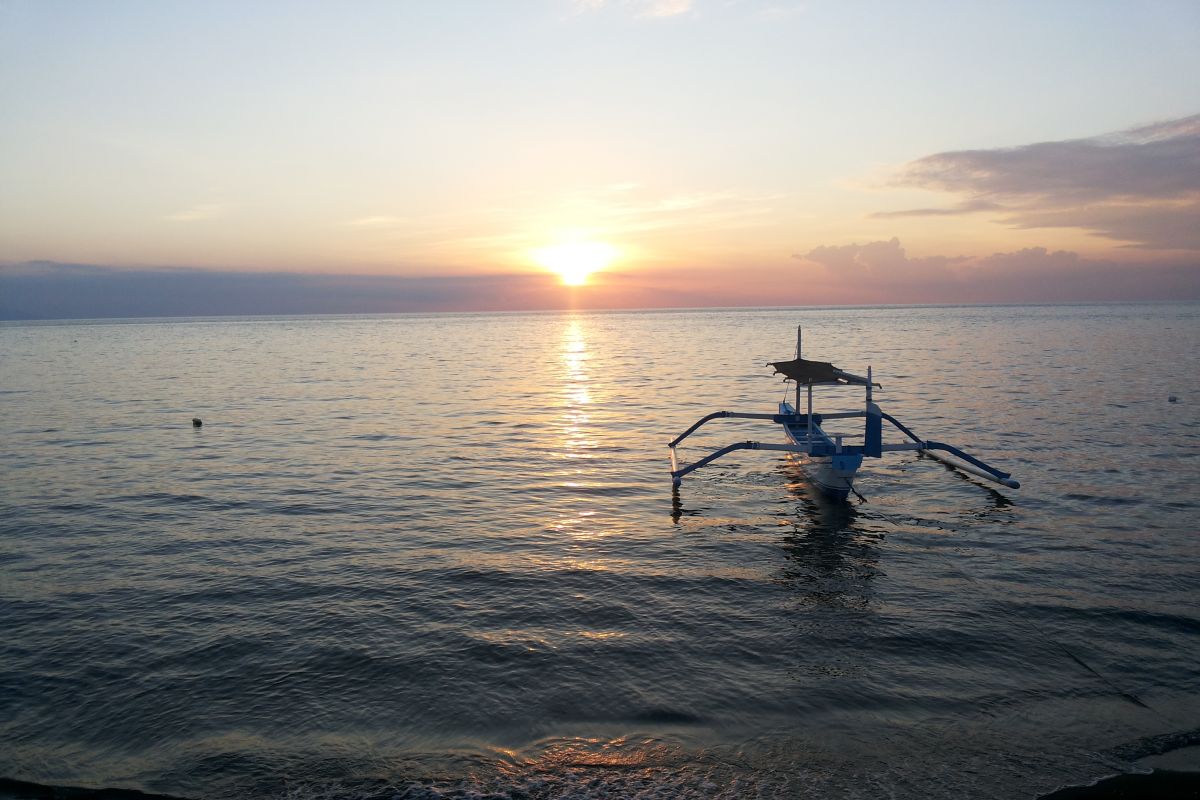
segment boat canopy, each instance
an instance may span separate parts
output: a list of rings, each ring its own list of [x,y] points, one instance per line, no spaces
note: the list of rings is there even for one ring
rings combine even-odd
[[[802,384],[847,384],[868,385],[868,379],[845,372],[835,367],[831,363],[815,361],[798,358],[789,361],[771,362],[767,365],[774,368],[775,373],[782,374],[787,378]]]

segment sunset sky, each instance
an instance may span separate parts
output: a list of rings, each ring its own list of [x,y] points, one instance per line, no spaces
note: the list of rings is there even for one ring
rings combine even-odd
[[[416,0],[372,3],[0,2],[0,317],[624,307],[1200,298],[1200,2],[856,2],[769,0]],[[575,270],[574,288],[552,272]]]

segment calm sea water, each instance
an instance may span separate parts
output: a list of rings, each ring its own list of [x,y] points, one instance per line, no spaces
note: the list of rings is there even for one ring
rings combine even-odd
[[[1145,765],[1143,757],[1200,741],[1200,305],[916,308],[190,320],[2,325],[0,342],[0,776],[49,785],[128,787],[193,797],[776,797],[1025,798]],[[784,386],[763,364],[793,355],[795,325],[805,325],[805,354],[856,372],[874,364],[880,404],[920,434],[963,446],[1014,473],[1024,487],[1000,491],[910,453],[867,464],[857,483],[867,502],[833,503],[815,496],[782,453],[740,452],[670,488],[665,442],[711,409],[773,411]],[[688,455],[747,438],[779,439],[774,426],[720,420],[689,440]],[[860,389],[819,392],[817,408],[860,407]]]

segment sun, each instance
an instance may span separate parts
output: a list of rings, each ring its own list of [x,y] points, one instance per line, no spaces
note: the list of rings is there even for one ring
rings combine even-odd
[[[607,243],[577,241],[557,244],[541,248],[532,253],[534,260],[542,266],[560,275],[563,283],[569,286],[580,286],[586,284],[589,275],[608,266],[618,255],[617,249]]]

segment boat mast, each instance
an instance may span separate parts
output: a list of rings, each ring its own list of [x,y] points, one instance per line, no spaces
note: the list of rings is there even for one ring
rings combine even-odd
[[[811,380],[807,384],[807,444],[811,451],[813,439],[813,413],[812,409],[813,401],[813,388]],[[802,357],[802,326],[797,326],[797,338],[796,359],[799,361]],[[795,409],[797,414],[801,406],[801,383],[798,379],[796,382],[796,404]]]
[[[802,326],[797,325],[797,336],[796,359],[799,360],[802,356]],[[796,380],[796,398],[795,409],[797,414],[801,406],[801,388],[800,381]]]

